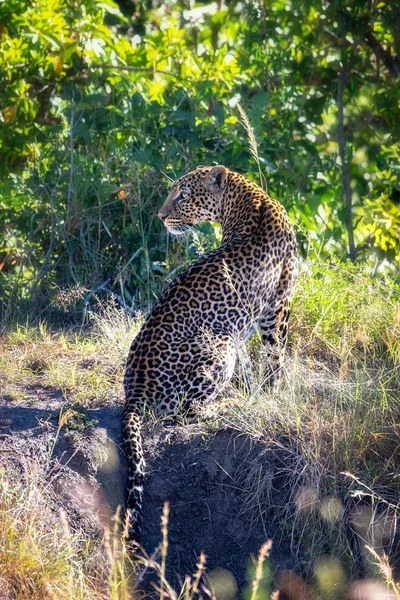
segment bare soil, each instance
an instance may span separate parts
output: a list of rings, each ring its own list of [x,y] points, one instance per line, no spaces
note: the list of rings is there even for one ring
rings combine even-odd
[[[272,564],[289,570],[296,566],[296,561],[291,555],[287,533],[279,524],[278,516],[290,492],[276,474],[284,458],[282,451],[269,449],[264,444],[232,430],[204,433],[197,424],[170,429],[159,429],[146,439],[148,473],[144,501],[143,543],[149,553],[160,541],[160,518],[164,502],[168,500],[170,507],[169,532],[169,546],[167,564],[169,579],[177,583],[183,581],[183,575],[195,572],[201,551],[206,553],[208,570],[223,568],[233,574],[240,588],[244,586],[248,577],[252,562],[257,556],[261,545],[270,538],[274,542],[271,557]]]

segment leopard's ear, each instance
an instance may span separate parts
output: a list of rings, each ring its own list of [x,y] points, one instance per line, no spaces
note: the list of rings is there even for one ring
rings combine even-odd
[[[227,178],[227,170],[223,165],[218,165],[211,168],[209,172],[204,175],[202,179],[204,187],[209,191],[213,193],[221,192],[225,186]]]

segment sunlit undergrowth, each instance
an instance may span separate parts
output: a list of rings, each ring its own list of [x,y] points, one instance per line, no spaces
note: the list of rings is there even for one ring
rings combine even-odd
[[[400,485],[400,343],[400,290],[393,282],[373,278],[358,268],[340,265],[310,264],[303,266],[293,305],[290,340],[282,386],[273,395],[262,389],[260,379],[262,354],[256,337],[249,345],[255,384],[251,393],[230,390],[231,395],[207,416],[211,431],[228,426],[273,446],[286,448],[291,458],[284,474],[291,492],[282,527],[292,537],[292,552],[301,554],[308,565],[308,572],[318,578],[325,568],[325,562],[315,563],[315,557],[325,553],[328,542],[330,550],[330,560],[339,560],[342,586],[351,572],[354,556],[348,542],[348,527],[356,532],[360,540],[362,559],[367,566],[367,575],[377,576],[376,561],[384,568],[383,544],[393,535],[397,520]],[[43,324],[35,327],[21,326],[3,335],[0,356],[1,394],[10,400],[33,404],[41,399],[40,390],[56,392],[68,402],[92,407],[100,403],[121,400],[124,363],[131,341],[144,321],[141,315],[133,319],[113,301],[98,309],[85,329],[59,332]],[[31,481],[25,489],[3,482],[1,512],[7,516],[1,521],[0,546],[7,549],[2,562],[18,557],[9,568],[8,584],[14,591],[25,578],[32,598],[57,598],[44,591],[72,580],[80,590],[59,597],[98,598],[97,591],[86,591],[98,581],[87,570],[95,552],[82,531],[79,544],[71,533],[60,545],[57,538],[63,530],[63,520],[55,513],[44,520],[58,524],[50,535],[42,521],[40,481]],[[253,475],[247,476],[243,499],[258,519],[260,510],[269,511],[268,490],[261,487],[256,464]],[[33,522],[17,523],[22,510],[38,521],[26,546],[20,546]],[[367,512],[347,512],[355,507],[354,495],[362,500]],[[324,598],[337,597],[326,592]],[[89,544],[82,553],[82,545]]]
[[[285,440],[299,451],[310,483],[322,494],[336,492],[350,483],[341,473],[350,471],[370,486],[384,486],[391,499],[398,498],[400,475],[400,439],[398,433],[400,416],[400,288],[391,282],[376,280],[355,267],[315,264],[303,268],[295,295],[291,325],[291,342],[284,368],[283,380],[279,390],[271,394],[262,389],[260,378],[262,356],[257,338],[249,344],[253,361],[253,376],[257,384],[251,393],[236,401],[229,417],[225,414],[224,419],[239,430],[270,441]]]
[[[66,401],[84,404],[122,400],[122,383],[125,360],[131,343],[144,320],[140,314],[133,320],[125,311],[118,308],[113,298],[110,303],[106,305],[99,305],[98,312],[89,314],[89,323],[85,330],[65,331],[52,331],[46,324],[17,326],[13,331],[3,336],[0,354],[0,377],[2,393],[12,400],[34,401],[38,394],[30,394],[29,390],[35,390],[39,387],[54,390],[63,395]]]
[[[316,263],[304,265],[294,300],[291,326],[293,345],[304,356],[326,359],[342,369],[348,364],[367,361],[366,366],[371,366],[375,359],[381,363],[390,359],[397,363],[400,356],[400,287],[390,279],[379,279],[368,274],[358,267],[350,265]]]
[[[277,412],[280,431],[285,431],[301,443],[302,453],[315,468],[318,464],[324,488],[338,483],[340,472],[351,470],[371,485],[384,485],[393,492],[392,498],[398,498],[400,465],[399,457],[400,441],[398,434],[400,418],[400,288],[389,281],[377,280],[354,267],[317,265],[311,266],[302,273],[293,308],[291,357],[286,364],[286,383],[271,401],[279,407]],[[269,434],[279,433],[273,425]],[[270,412],[269,421],[274,422]]]
[[[377,549],[380,557],[389,548],[398,524],[400,485],[400,299],[399,288],[390,282],[376,280],[354,267],[316,264],[307,266],[302,271],[294,300],[291,327],[291,342],[284,368],[283,381],[278,391],[269,394],[262,386],[262,355],[257,337],[250,344],[254,385],[252,393],[235,394],[211,410],[218,427],[228,426],[262,440],[270,447],[287,450],[288,464],[280,470],[291,499],[283,509],[285,516],[282,525],[291,537],[293,553],[301,553],[307,571],[317,577],[315,558],[329,551],[330,561],[337,558],[343,586],[350,572],[354,576],[361,562],[369,575],[377,575],[374,556],[365,548]],[[247,477],[242,497],[253,509],[255,520],[271,509],[270,487],[259,480],[260,466],[254,464],[253,477]],[[360,556],[357,562],[349,540],[349,530],[358,538]]]

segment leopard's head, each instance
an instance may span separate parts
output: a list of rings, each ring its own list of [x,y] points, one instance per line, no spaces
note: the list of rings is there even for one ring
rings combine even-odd
[[[173,185],[165,202],[159,211],[158,215],[170,232],[177,235],[182,234],[193,225],[207,221],[221,221],[221,200],[227,181],[228,170],[223,166],[219,165],[212,167],[201,166],[177,180]]]

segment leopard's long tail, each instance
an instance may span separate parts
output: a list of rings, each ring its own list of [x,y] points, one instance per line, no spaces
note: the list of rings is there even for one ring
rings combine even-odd
[[[142,512],[143,483],[145,464],[143,454],[141,434],[142,417],[128,406],[126,406],[123,415],[123,438],[128,464],[128,476],[127,493],[125,505],[126,513],[126,534],[129,539],[140,543]]]

